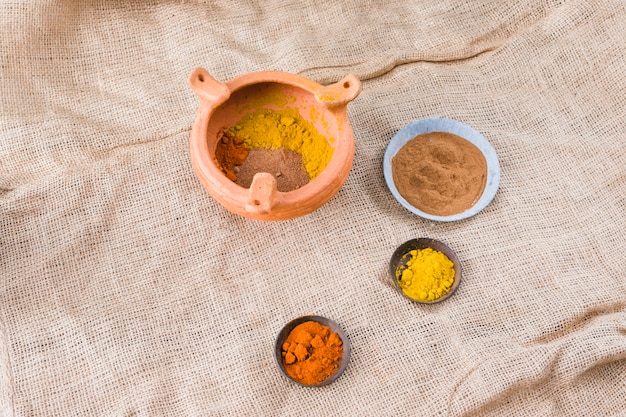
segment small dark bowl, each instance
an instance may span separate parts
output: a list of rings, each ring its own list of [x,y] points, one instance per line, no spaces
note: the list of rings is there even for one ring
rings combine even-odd
[[[278,366],[283,375],[292,381],[302,386],[309,387],[320,387],[334,382],[344,371],[349,363],[351,350],[349,339],[343,330],[334,322],[324,317],[312,315],[298,317],[287,323],[280,332],[277,337],[275,345],[275,358]],[[342,357],[338,368],[335,373],[318,384],[312,385],[304,384],[293,379],[289,375],[286,371],[282,356],[282,346],[292,330],[298,325],[308,321],[313,321],[330,328],[332,332],[336,333],[342,341],[343,347]]]
[[[427,238],[420,238],[407,241],[398,247],[392,255],[389,265],[389,274],[397,290],[406,298],[414,302],[424,304],[432,304],[442,302],[451,296],[457,288],[461,279],[461,267],[460,262],[456,254],[446,245],[436,240]],[[448,293],[433,301],[422,301],[414,299],[404,294],[396,278],[396,271],[406,266],[409,258],[403,258],[406,254],[413,250],[420,250],[427,248],[431,248],[444,254],[453,262],[455,272],[454,281]]]

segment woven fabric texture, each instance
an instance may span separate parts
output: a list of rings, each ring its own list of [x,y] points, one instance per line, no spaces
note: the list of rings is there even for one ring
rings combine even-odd
[[[126,1],[3,0],[0,12],[0,416],[406,416],[625,416],[626,390],[626,2],[619,0],[524,0],[509,2],[431,0],[409,1]],[[362,80],[363,91],[347,108],[356,143],[354,163],[344,186],[329,202],[309,215],[286,221],[262,222],[229,213],[203,189],[190,164],[189,139],[199,102],[186,80],[195,67],[204,67],[219,82],[259,70],[283,70],[329,85],[351,72]],[[382,158],[390,138],[407,123],[431,116],[460,120],[481,132],[495,148],[503,172],[496,198],[477,216],[453,223],[434,223],[411,214],[393,199],[383,179]],[[351,362],[342,377],[326,387],[313,389],[295,385],[279,372],[273,356],[275,337],[286,322],[304,314],[322,315],[340,324],[352,342]],[[443,303],[427,306],[412,303],[397,293],[385,271],[396,246],[418,236],[445,241],[461,259],[464,278],[456,293]]]

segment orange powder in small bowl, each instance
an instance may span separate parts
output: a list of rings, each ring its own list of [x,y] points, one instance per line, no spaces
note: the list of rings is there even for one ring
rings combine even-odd
[[[278,365],[282,372],[293,381],[305,386],[321,386],[332,382],[338,378],[346,367],[349,360],[350,350],[349,342],[346,335],[336,324],[329,320],[318,316],[303,316],[288,323],[283,329],[277,338],[275,352]]]

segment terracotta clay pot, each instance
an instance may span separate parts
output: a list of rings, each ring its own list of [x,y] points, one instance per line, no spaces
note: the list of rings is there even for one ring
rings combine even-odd
[[[246,74],[223,83],[216,81],[205,69],[197,68],[190,73],[189,84],[200,100],[198,111],[190,136],[190,151],[193,168],[201,183],[210,194],[229,211],[246,217],[263,220],[282,220],[306,215],[322,206],[336,194],[343,185],[350,171],[354,154],[354,136],[346,114],[347,104],[361,92],[361,84],[357,77],[350,74],[335,84],[324,86],[298,75],[275,71],[265,71]],[[234,126],[245,116],[262,108],[278,110],[287,107],[296,108],[302,118],[312,123],[319,133],[327,138],[334,151],[332,158],[324,170],[314,179],[302,187],[289,192],[277,191],[275,178],[270,173],[257,173],[254,177],[250,188],[244,188],[227,178],[216,163],[215,156],[218,133],[221,129]]]

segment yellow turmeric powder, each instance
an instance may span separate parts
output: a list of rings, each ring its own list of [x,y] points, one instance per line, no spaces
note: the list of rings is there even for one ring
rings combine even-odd
[[[454,281],[455,273],[453,262],[444,254],[431,248],[424,248],[426,249],[413,250],[404,256],[406,257],[410,256],[405,268],[398,268],[396,271],[396,278],[401,289],[404,294],[413,299],[420,301],[428,302],[436,300],[449,292]]]
[[[232,135],[242,138],[247,149],[262,148],[275,150],[281,148],[292,150],[302,155],[304,167],[312,180],[324,170],[330,161],[334,152],[327,138],[318,133],[313,125],[301,117],[297,109],[286,107],[284,109],[276,111],[268,109],[260,109],[255,112],[244,117],[240,122],[230,129]]]

